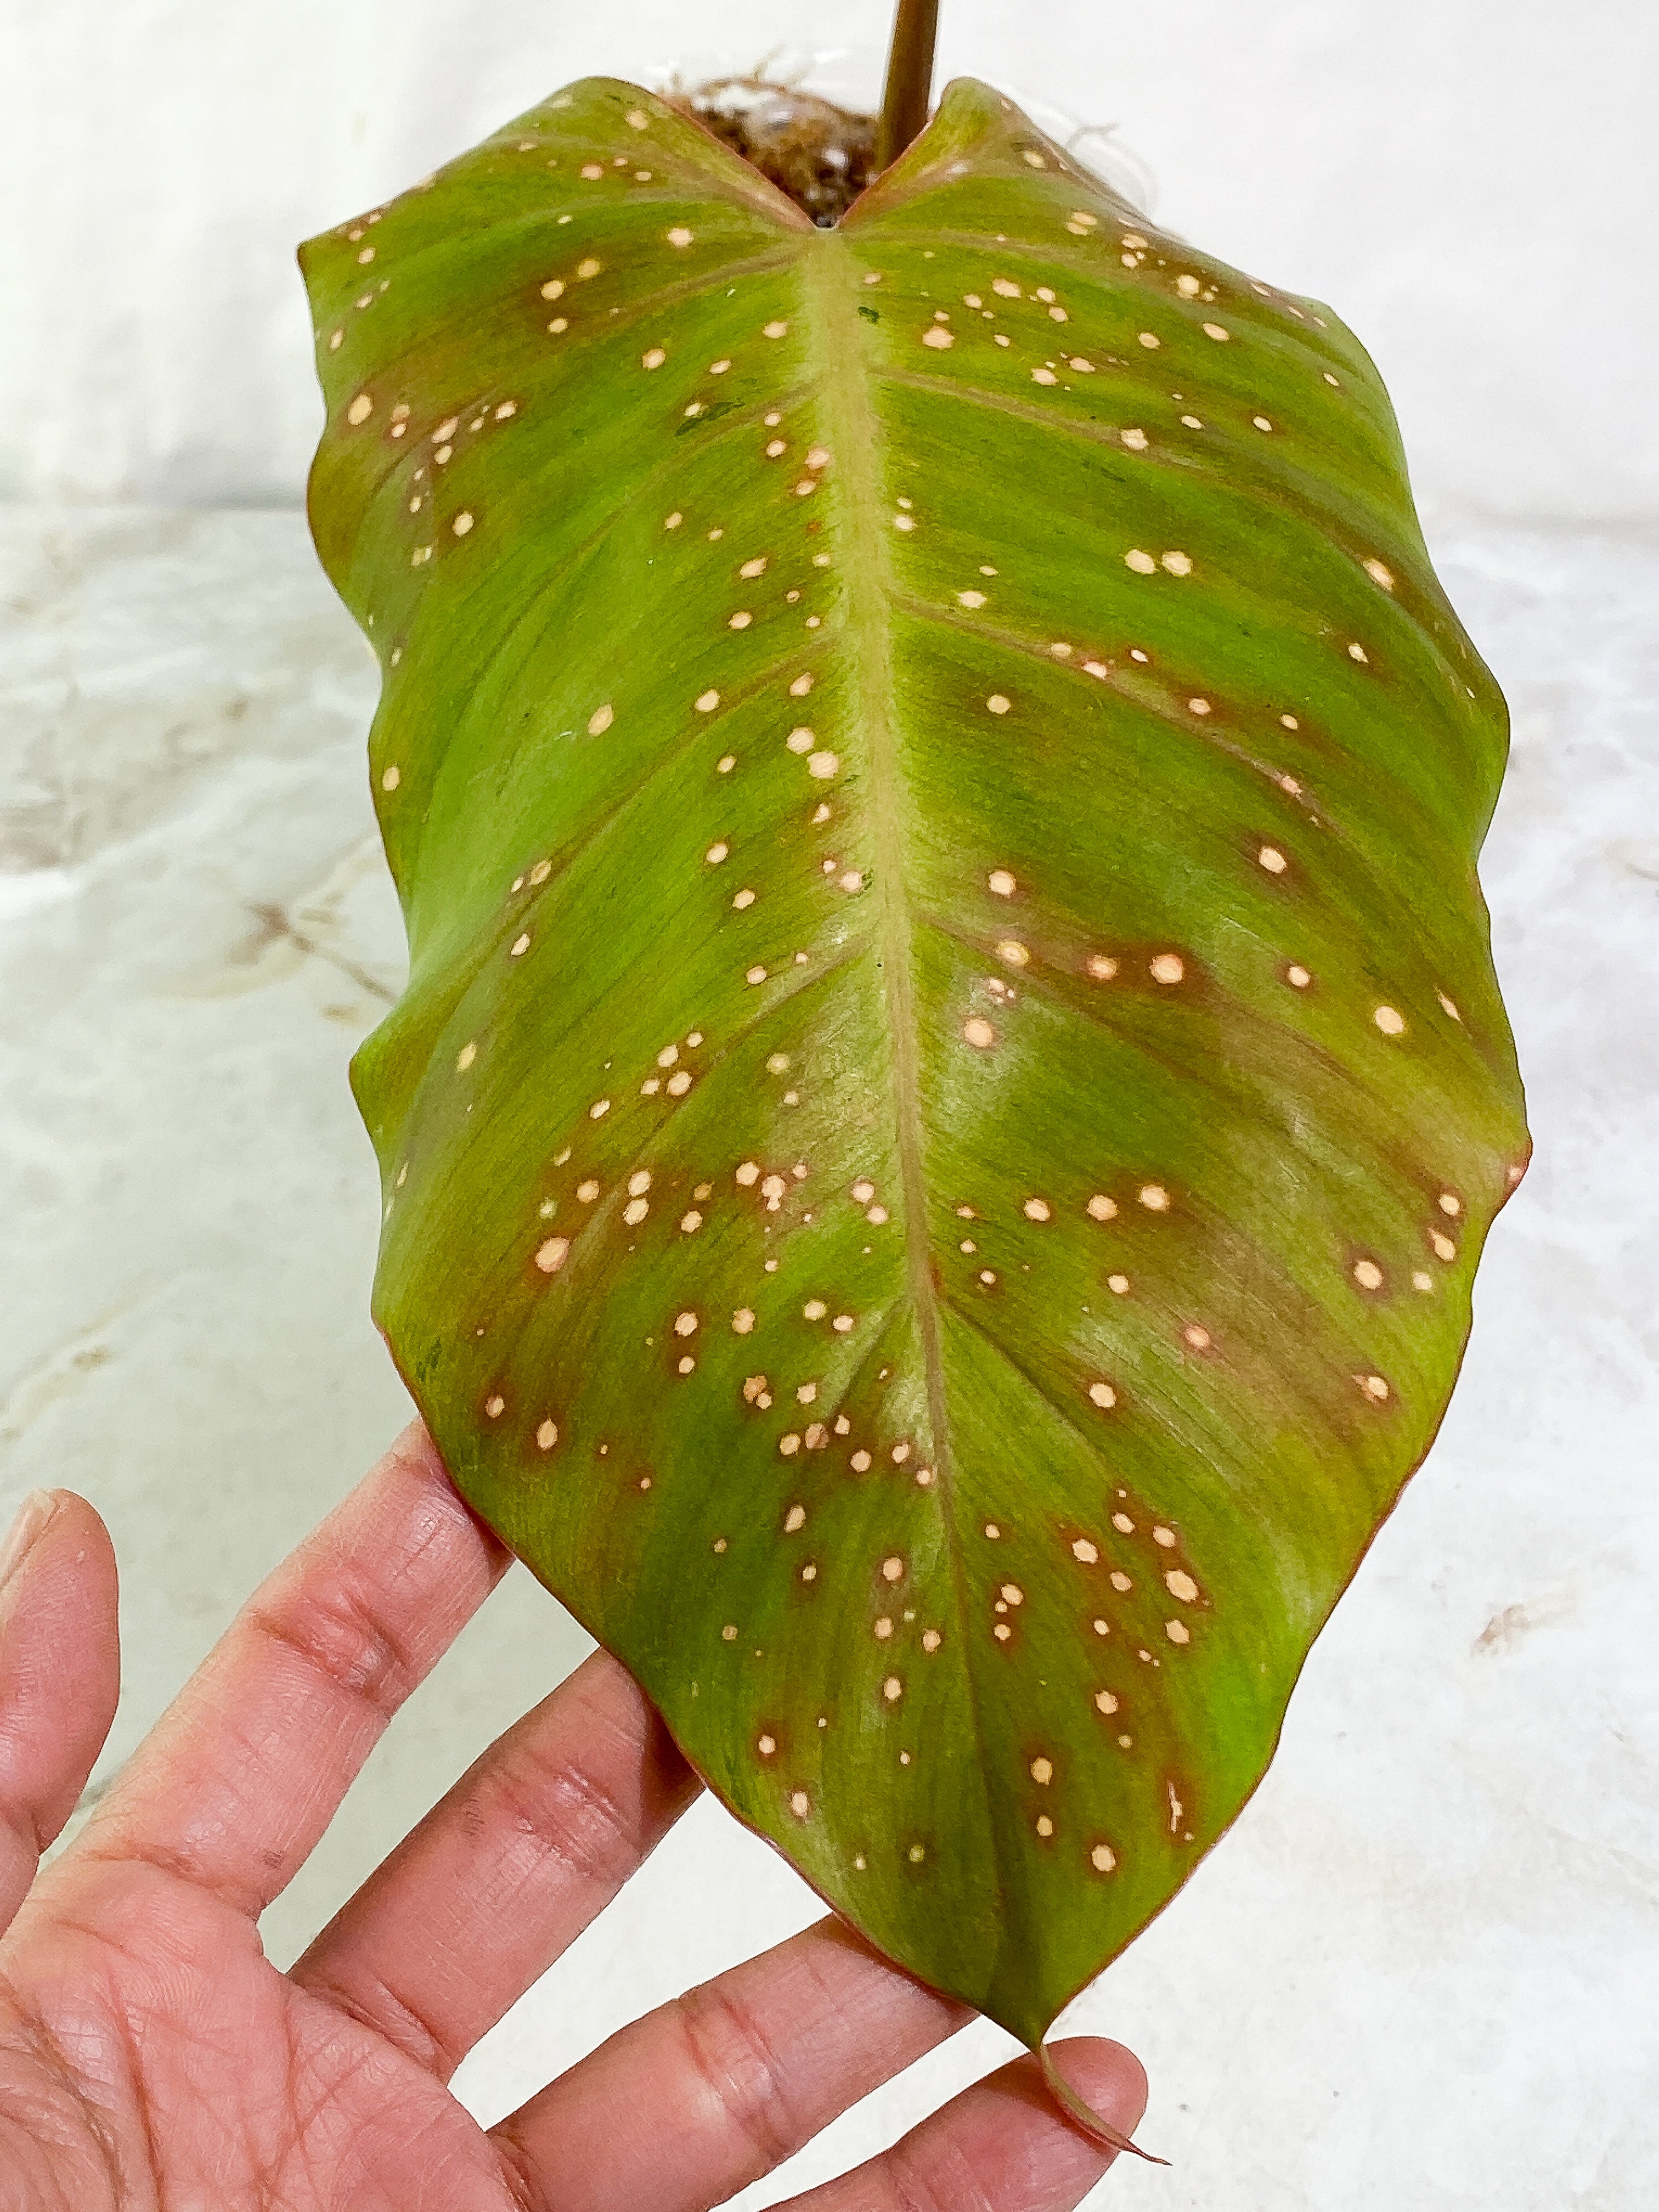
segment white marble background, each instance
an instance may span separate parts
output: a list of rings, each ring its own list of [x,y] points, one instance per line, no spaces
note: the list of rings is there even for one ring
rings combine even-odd
[[[1269,1781],[1184,1894],[1070,2015],[1139,2049],[1154,2081],[1145,2135],[1173,2171],[1118,2168],[1090,2203],[1158,2212],[1643,2212],[1659,2199],[1659,1659],[1652,1631],[1659,1534],[1659,452],[1651,395],[1659,290],[1644,279],[1658,175],[1640,88],[1659,17],[1626,0],[1587,0],[1566,26],[1539,0],[1401,0],[1383,21],[1358,0],[1256,11],[1190,0],[1154,12],[1060,0],[1044,64],[1023,13],[947,0],[948,62],[1144,125],[1164,217],[1346,311],[1395,384],[1444,581],[1512,702],[1515,757],[1483,865],[1538,1152],[1482,1266],[1472,1350],[1441,1439],[1310,1658]],[[0,1516],[37,1482],[82,1488],[109,1519],[123,1563],[126,1692],[94,1788],[106,1780],[257,1579],[355,1480],[408,1411],[368,1316],[377,1186],[344,1067],[400,982],[401,931],[374,836],[362,754],[374,669],[317,568],[295,503],[317,416],[290,246],[574,75],[675,58],[689,42],[666,0],[622,0],[601,20],[538,5],[163,0],[138,11],[0,0],[22,68],[0,155],[0,186],[34,213],[0,237],[0,490],[35,501],[0,514]],[[779,1860],[704,1802],[614,1908],[463,2067],[459,2092],[491,2118],[642,2008],[804,1924],[818,1907]],[[272,1954],[285,1960],[491,1735],[580,1657],[582,1634],[519,1570],[391,1730],[321,1852],[266,1918]],[[846,2118],[741,2207],[757,2208],[868,2153],[1009,2048],[983,2024]],[[720,19],[728,52],[878,36],[874,0],[821,15],[731,0]],[[205,511],[252,495],[287,511]],[[67,494],[152,504],[46,506]]]

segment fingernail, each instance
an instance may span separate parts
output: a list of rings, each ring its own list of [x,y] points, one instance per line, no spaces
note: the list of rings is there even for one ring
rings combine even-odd
[[[0,1589],[9,1582],[43,1532],[56,1509],[57,1501],[51,1492],[37,1489],[26,1498],[0,1547]]]

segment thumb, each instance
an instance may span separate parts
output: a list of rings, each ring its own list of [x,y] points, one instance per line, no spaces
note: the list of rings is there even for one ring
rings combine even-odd
[[[115,1559],[107,1531],[94,1508],[71,1492],[37,1492],[26,1500],[0,1548],[0,1931],[12,1920],[33,1882],[40,1856],[64,1827],[108,1733],[116,1707],[119,1676]]]

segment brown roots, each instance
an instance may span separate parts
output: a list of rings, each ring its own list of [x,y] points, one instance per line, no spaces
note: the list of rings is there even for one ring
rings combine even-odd
[[[876,118],[847,110],[817,95],[755,76],[718,79],[667,96],[670,104],[694,118],[732,148],[823,228],[837,222],[874,173]]]

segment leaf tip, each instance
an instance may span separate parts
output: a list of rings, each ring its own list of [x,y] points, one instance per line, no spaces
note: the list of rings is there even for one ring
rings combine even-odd
[[[1042,2042],[1036,2050],[1046,2086],[1065,2115],[1092,2140],[1120,2153],[1128,2153],[1148,2163],[1168,2167],[1170,2160],[1146,2150],[1099,2115],[1070,2085],[1058,2069],[1048,2045]]]

